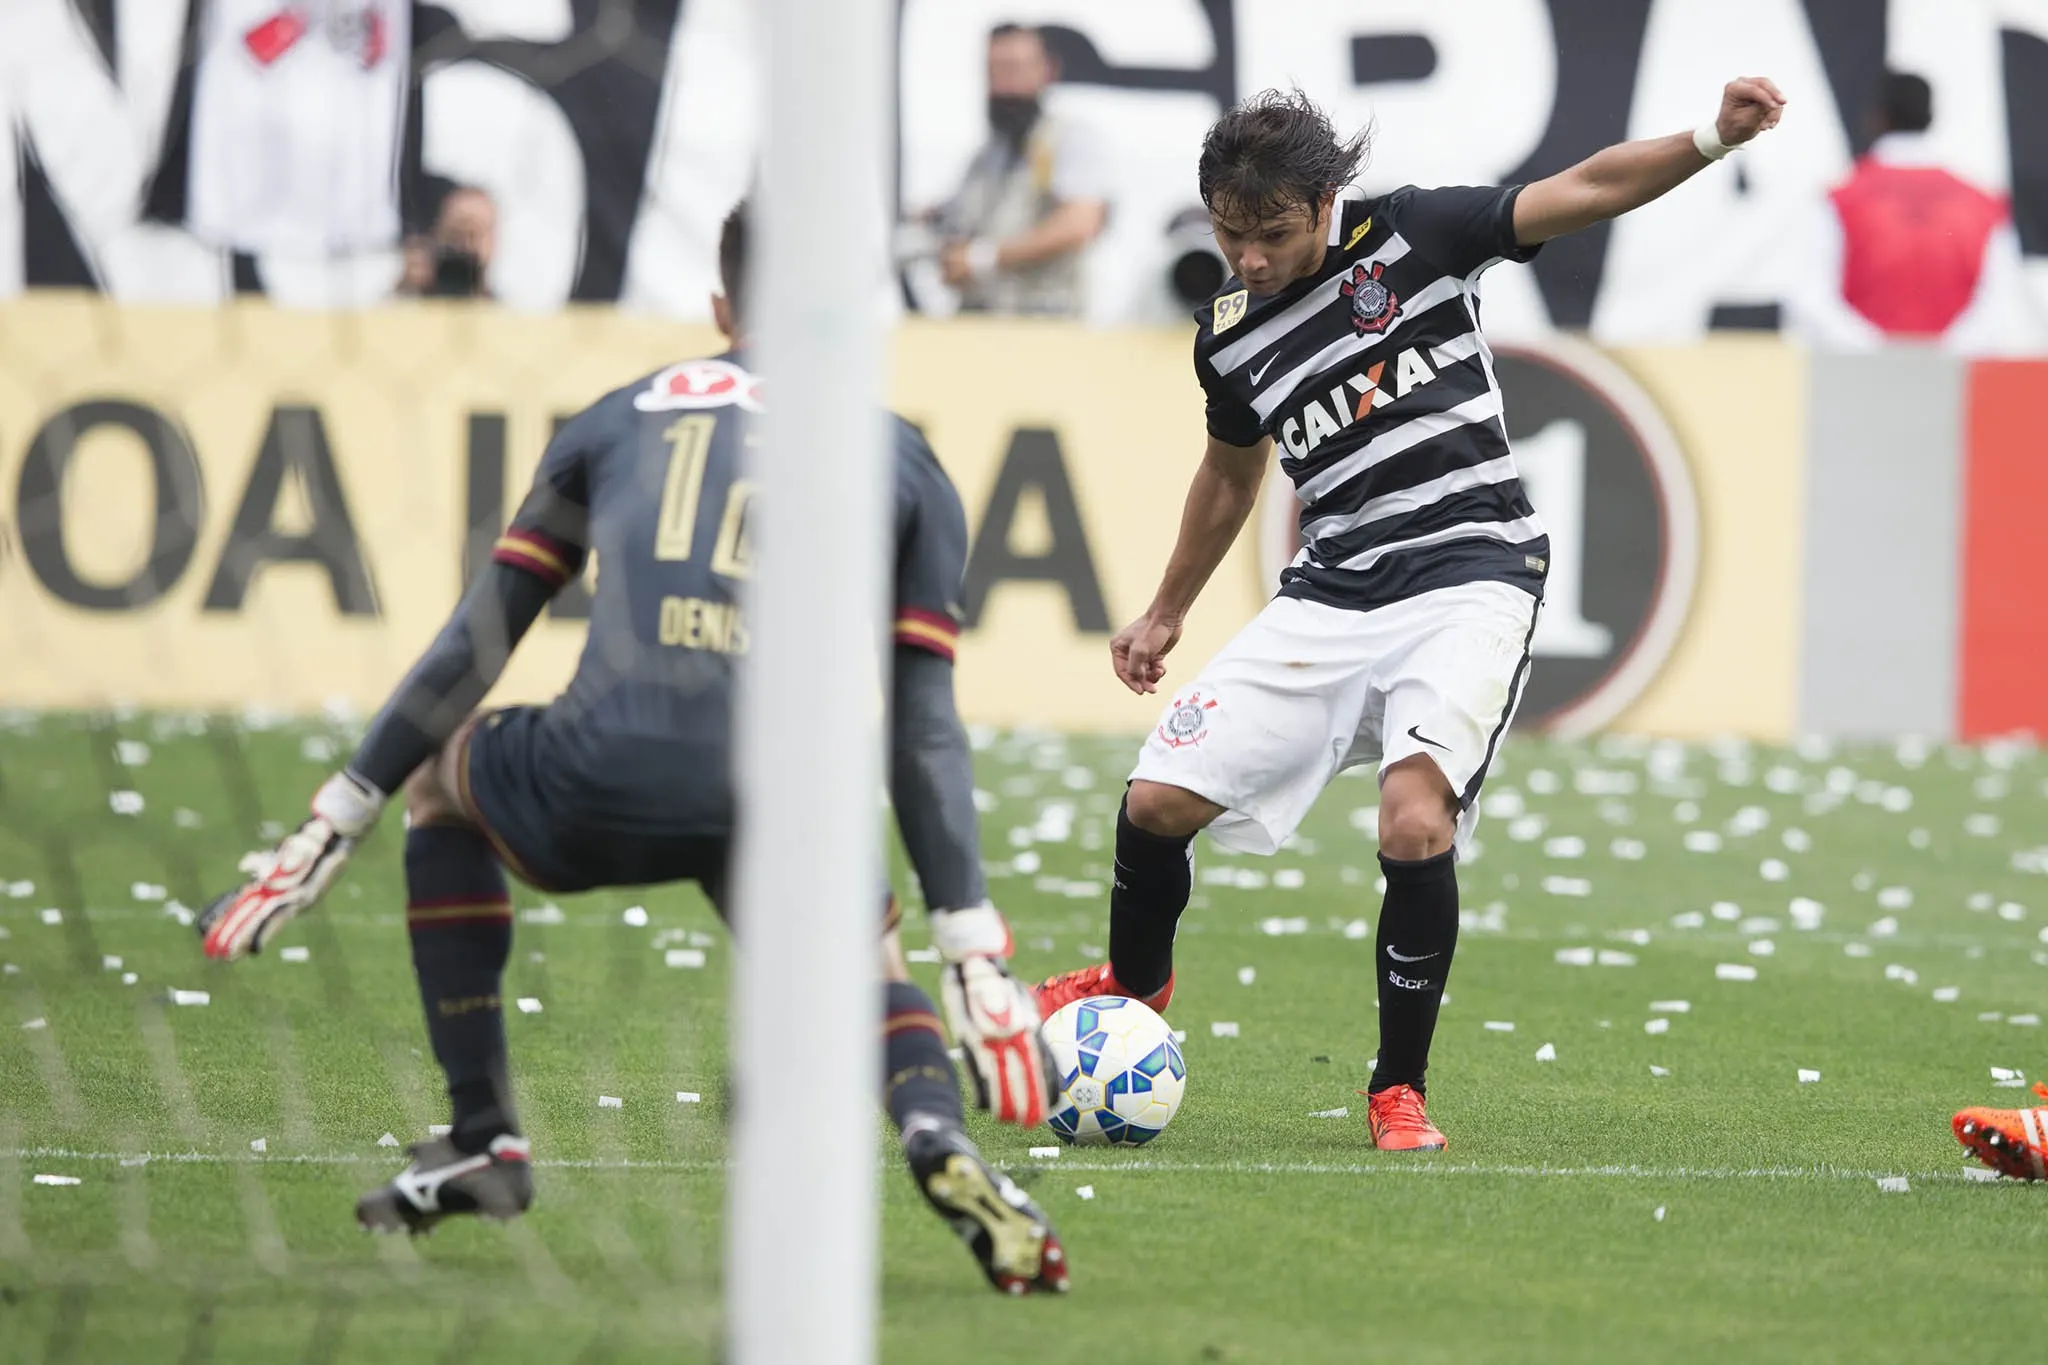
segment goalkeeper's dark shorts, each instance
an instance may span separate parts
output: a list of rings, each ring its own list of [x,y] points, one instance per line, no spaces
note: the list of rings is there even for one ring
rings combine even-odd
[[[554,761],[542,730],[544,707],[512,707],[483,714],[467,732],[456,766],[461,805],[511,873],[538,890],[560,893],[689,881],[697,883],[723,919],[731,922],[730,867],[735,838],[730,831],[682,834],[634,830],[592,820],[559,794],[547,779]],[[890,889],[883,885],[884,932],[897,926],[901,912]],[[689,773],[676,773],[678,783],[691,781]]]
[[[721,909],[733,839],[729,832],[680,833],[632,829],[592,819],[564,798],[551,777],[551,759],[542,730],[545,707],[513,707],[486,713],[468,731],[456,763],[460,803],[511,872],[538,890],[567,893],[603,887],[630,887],[694,880]],[[677,782],[689,782],[688,774],[677,774]]]

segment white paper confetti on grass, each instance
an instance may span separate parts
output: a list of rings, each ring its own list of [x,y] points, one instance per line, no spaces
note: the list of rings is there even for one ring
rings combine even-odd
[[[1964,819],[1964,831],[1971,836],[1983,838],[1994,837],[2001,832],[2002,822],[1998,816],[1986,813],[1973,813]]]
[[[258,1138],[251,1141],[250,1146],[252,1151],[260,1154],[268,1152],[267,1139]]]
[[[1661,1222],[1665,1220],[1667,1210],[1665,1206],[1657,1206],[1653,1212],[1653,1217],[1654,1221]]]
[[[206,1006],[210,1004],[210,993],[205,991],[172,989],[169,994],[170,1003],[177,1006]]]
[[[936,948],[916,948],[906,951],[906,961],[924,964],[935,964],[942,961],[942,954]]]
[[[26,880],[18,880],[6,884],[6,889],[9,896],[15,899],[25,899],[33,894],[35,890],[35,882]]]
[[[1629,861],[1640,861],[1647,857],[1648,848],[1644,842],[1630,838],[1615,838],[1610,845],[1610,854],[1618,860]]]
[[[308,948],[304,946],[290,946],[280,949],[280,960],[289,963],[304,963],[310,960],[310,953]]]
[[[1774,955],[1776,949],[1774,941],[1767,939],[1758,939],[1749,943],[1747,949],[1753,956],[1766,957]]]
[[[134,767],[146,765],[150,761],[151,751],[149,745],[139,741],[124,740],[116,742],[115,749],[117,761],[121,766]]]
[[[387,1148],[394,1148],[400,1145],[398,1140],[392,1132],[385,1132],[377,1141],[376,1146]]]
[[[1645,1021],[1644,1032],[1648,1034],[1662,1034],[1668,1032],[1670,1027],[1670,1020],[1666,1017],[1659,1016]]]
[[[45,1029],[48,1025],[45,1017],[39,1016],[23,1022],[19,1027],[24,1030],[33,1031]]]
[[[645,927],[649,924],[649,914],[643,906],[636,905],[626,908],[622,913],[622,920],[625,925],[636,928]]]
[[[601,1108],[622,1109],[624,1100],[620,1097],[600,1094],[597,1103]]]
[[[1652,1013],[1660,1013],[1664,1014],[1675,1013],[1681,1014],[1690,1012],[1692,1007],[1690,1002],[1686,1000],[1658,1000],[1650,1002],[1649,1008]]]
[[[1310,922],[1304,917],[1272,917],[1260,920],[1259,925],[1261,932],[1269,936],[1289,936],[1307,934]]]
[[[522,922],[543,925],[559,925],[564,923],[566,918],[561,908],[553,903],[547,903],[520,911],[519,917]]]
[[[1369,922],[1361,919],[1348,922],[1343,929],[1343,935],[1346,939],[1355,941],[1365,939],[1371,936],[1371,926]],[[2048,935],[2048,929],[2044,929],[2044,935]],[[2044,937],[2044,942],[2048,942],[2048,937]]]
[[[1758,977],[1758,968],[1747,964],[1722,963],[1716,965],[1715,974],[1717,979],[1727,981],[1755,981]]]
[[[1597,965],[1604,967],[1631,967],[1636,965],[1638,960],[1635,954],[1613,949],[1600,949],[1596,956]]]
[[[159,902],[165,900],[168,894],[167,888],[161,885],[138,881],[132,884],[130,889],[132,899],[141,902]]]
[[[1764,880],[1772,882],[1783,882],[1789,879],[1790,869],[1786,863],[1779,859],[1771,858],[1761,862],[1759,871]]]
[[[1796,897],[1789,903],[1788,912],[1795,929],[1806,931],[1817,930],[1821,925],[1826,911],[1820,902],[1804,897]]]
[[[1031,1158],[1048,1160],[1060,1158],[1062,1150],[1059,1146],[1036,1146],[1028,1149],[1028,1154]]]
[[[1095,1188],[1091,1185],[1076,1186],[1075,1194],[1084,1201],[1092,1201],[1095,1197]]]
[[[1690,830],[1684,835],[1683,844],[1688,852],[1703,853],[1719,852],[1723,846],[1723,840],[1719,833],[1709,830]]]
[[[1561,836],[1548,839],[1544,842],[1543,850],[1546,857],[1563,860],[1571,860],[1583,858],[1586,852],[1586,840],[1577,836]]]
[[[1515,1031],[1515,1024],[1510,1021],[1498,1021],[1490,1020],[1483,1023],[1484,1030],[1494,1032],[1511,1033]]]
[[[1542,888],[1546,893],[1557,896],[1576,897],[1589,897],[1592,893],[1592,885],[1589,879],[1556,876],[1547,876],[1541,881]]]
[[[2012,1025],[2030,1027],[2038,1027],[2041,1023],[2041,1015],[2033,1013],[2011,1015],[2006,1022]]]
[[[1706,921],[1705,915],[1697,911],[1688,911],[1673,916],[1671,920],[1673,927],[1680,929],[1695,929],[1703,927]]]
[[[1969,1166],[1963,1168],[1961,1173],[1964,1180],[1972,1182],[1985,1183],[1995,1182],[2001,1178],[2000,1173],[1981,1166]]]
[[[131,986],[137,984],[139,980],[139,975],[134,972],[124,972],[121,979],[124,986]]]
[[[2022,1073],[2016,1070],[1997,1066],[1993,1066],[1989,1068],[1991,1078],[1998,1082],[2013,1082],[2023,1080]]]
[[[61,924],[63,920],[63,915],[60,909],[52,907],[39,910],[39,917],[42,923],[53,926]]]
[[[1237,978],[1241,985],[1248,986],[1252,985],[1256,979],[1257,973],[1255,968],[1247,966],[1239,969],[1237,973]]]
[[[66,1175],[37,1173],[33,1178],[33,1183],[45,1186],[76,1186],[82,1183],[81,1178]]]
[[[1239,1023],[1227,1021],[1216,1021],[1211,1023],[1210,1030],[1213,1037],[1240,1037]]]
[[[112,971],[120,971],[124,965],[123,959],[116,955],[103,955],[102,962],[103,970]]]
[[[1273,875],[1273,884],[1276,889],[1295,890],[1304,888],[1306,879],[1305,874],[1301,869],[1278,869]]]
[[[544,1007],[539,999],[531,997],[520,997],[515,1002],[518,1010],[523,1014],[537,1014],[543,1012]]]
[[[119,790],[109,793],[109,805],[113,813],[126,816],[139,815],[145,807],[144,799],[140,793],[130,790]]]
[[[1309,1114],[1310,1118],[1325,1119],[1341,1119],[1348,1118],[1350,1112],[1347,1105],[1322,1111],[1315,1111]]]
[[[1899,981],[1908,985],[1917,984],[1917,972],[1912,969],[1901,964],[1892,963],[1886,966],[1883,973],[1887,979]]]
[[[1911,1188],[1907,1177],[1900,1176],[1879,1178],[1876,1182],[1879,1191],[1885,1193],[1907,1193]]]
[[[2002,1012],[1994,1011],[1980,1012],[1977,1016],[1977,1022],[1984,1023],[1992,1023],[2001,1022],[2003,1018]]]
[[[1671,1073],[1670,1069],[1654,1064],[1650,1064],[1649,1068],[1650,1074],[1654,1077],[1668,1077]]]
[[[1556,1060],[1557,1053],[1554,1044],[1546,1042],[1535,1052],[1535,1060],[1539,1062],[1552,1062]]]
[[[1858,941],[1851,941],[1844,944],[1843,950],[1845,955],[1855,958],[1868,958],[1873,955],[1874,949],[1870,944]]]
[[[1709,912],[1716,921],[1735,922],[1742,918],[1741,908],[1733,902],[1720,901],[1712,904]]]
[[[1799,1084],[1809,1084],[1818,1083],[1821,1078],[1821,1074],[1818,1070],[1801,1068],[1797,1070],[1797,1079]]]
[[[1999,905],[1997,911],[1999,918],[2008,922],[2019,922],[2025,918],[2026,912],[2024,907],[2014,902],[2004,902]]]
[[[1953,986],[1936,987],[1931,994],[1931,998],[1938,1003],[1952,1003],[1960,998],[1960,988]]]
[[[706,965],[707,957],[703,949],[673,948],[666,950],[664,957],[665,965],[671,968],[700,969]]]
[[[1803,853],[1812,850],[1812,841],[1810,835],[1802,829],[1794,827],[1784,830],[1781,836],[1781,842],[1786,850],[1793,853]]]
[[[1910,908],[1914,902],[1913,892],[1908,888],[1901,886],[1888,886],[1879,891],[1877,899],[1880,907],[1889,910],[1901,910]]]
[[[1596,956],[1595,950],[1590,946],[1561,948],[1554,951],[1553,957],[1556,964],[1571,966],[1593,966]]]
[[[680,1104],[697,1104],[702,1102],[702,1096],[699,1092],[679,1091],[676,1094],[676,1102]]]

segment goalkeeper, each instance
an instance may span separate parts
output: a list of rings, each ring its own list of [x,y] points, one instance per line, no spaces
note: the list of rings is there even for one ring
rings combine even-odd
[[[727,917],[735,800],[730,769],[734,672],[748,645],[742,586],[749,573],[747,452],[760,381],[745,368],[741,308],[748,234],[744,204],[723,225],[715,318],[735,347],[719,358],[683,362],[607,395],[566,424],[547,449],[526,500],[446,627],[376,717],[352,761],[314,794],[311,818],[260,860],[253,881],[212,904],[200,924],[208,956],[230,960],[258,950],[280,925],[318,901],[395,792],[404,791],[408,931],[430,1037],[453,1103],[451,1132],[414,1148],[410,1166],[357,1204],[366,1228],[422,1230],[448,1214],[516,1215],[531,1201],[529,1153],[513,1104],[500,998],[513,924],[504,868],[537,888],[558,892],[694,880]],[[954,605],[964,570],[967,528],[956,492],[916,429],[895,419],[895,617],[890,717],[892,797],[944,962],[942,996],[983,1105],[1005,1122],[1038,1124],[1054,1092],[1031,993],[1007,974],[1010,932],[985,895],[967,742],[953,702]],[[1064,1255],[1043,1214],[964,1137],[958,1084],[930,998],[907,979],[891,900],[884,938],[886,1103],[921,1191],[970,1246],[991,1283],[1007,1292],[1067,1288]],[[522,635],[594,552],[601,562],[583,657],[567,690],[550,705],[475,712]]]

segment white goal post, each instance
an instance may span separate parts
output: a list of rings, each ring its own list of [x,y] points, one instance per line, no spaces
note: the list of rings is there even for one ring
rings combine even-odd
[[[888,320],[879,306],[886,282],[888,123],[893,22],[890,0],[766,0],[758,13],[767,71],[765,146],[750,245],[752,363],[762,373],[765,443],[751,464],[758,484],[755,569],[748,604],[752,641],[739,703],[740,839],[732,1049],[736,1095],[726,1237],[727,1336],[734,1365],[869,1365],[875,1354],[878,1276],[876,1111],[879,1093],[882,739],[875,678],[884,639],[890,488],[880,396]]]

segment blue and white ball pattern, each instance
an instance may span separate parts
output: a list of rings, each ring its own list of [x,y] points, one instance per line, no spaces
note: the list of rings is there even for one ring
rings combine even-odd
[[[1139,1000],[1101,995],[1070,1003],[1046,1021],[1042,1029],[1057,1068],[1063,1092],[1047,1121],[1056,1135],[1068,1144],[1138,1146],[1153,1140],[1171,1122],[1184,1097],[1186,1074],[1184,1058],[1167,1022]]]

